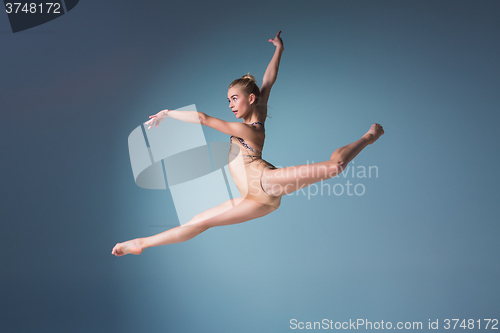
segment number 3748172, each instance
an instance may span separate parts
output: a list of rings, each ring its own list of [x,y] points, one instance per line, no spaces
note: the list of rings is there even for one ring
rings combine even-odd
[[[9,14],[13,13],[16,14],[23,14],[21,13],[30,14],[61,14],[61,3],[29,3],[25,2],[23,3],[6,3],[6,12]]]
[[[498,330],[498,319],[480,319],[476,320],[472,319],[465,320],[467,319],[444,319],[444,329],[454,329],[458,328],[467,329],[493,329]]]

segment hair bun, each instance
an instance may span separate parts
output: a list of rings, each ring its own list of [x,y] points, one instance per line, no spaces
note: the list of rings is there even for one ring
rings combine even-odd
[[[249,73],[245,74],[247,75],[242,76],[242,79],[246,79],[251,81],[252,82],[256,83],[256,80],[254,76]]]
[[[229,88],[231,88],[235,86],[238,86],[245,95],[245,96],[249,96],[252,94],[256,95],[255,96],[255,101],[256,105],[260,96],[260,90],[256,82],[256,80],[254,76],[253,76],[249,73],[247,73],[247,74],[238,79],[234,80],[229,86]]]

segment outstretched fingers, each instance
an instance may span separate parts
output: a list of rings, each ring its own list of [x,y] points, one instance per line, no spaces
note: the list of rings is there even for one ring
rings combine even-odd
[[[279,46],[283,46],[283,42],[281,38],[280,39],[280,35],[282,31],[280,30],[276,35],[274,38],[268,40],[268,42],[272,42],[273,44],[274,45],[278,47]]]
[[[120,256],[120,254],[118,248],[118,244],[116,244],[114,248],[112,250],[111,254],[116,256]]]
[[[153,117],[153,118],[146,122],[145,121],[145,125],[151,125],[147,128],[150,129],[154,124],[155,126],[155,121],[156,123],[156,127],[158,127],[159,123],[156,118],[156,116],[150,116],[150,118]]]
[[[120,243],[118,244],[116,244],[111,253],[113,255],[117,256],[117,257],[125,255],[125,254],[122,248]]]
[[[273,39],[277,39],[280,38],[280,35],[282,31],[280,30]]]

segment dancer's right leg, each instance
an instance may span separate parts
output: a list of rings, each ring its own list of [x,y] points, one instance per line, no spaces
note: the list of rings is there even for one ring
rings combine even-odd
[[[366,146],[375,142],[384,132],[382,126],[378,124],[373,124],[370,129],[361,139],[335,150],[328,161],[310,164],[274,169],[265,169],[262,181],[262,185],[266,192],[270,195],[276,196],[285,195],[306,187],[317,182],[334,177],[342,172],[350,161],[360,153]]]

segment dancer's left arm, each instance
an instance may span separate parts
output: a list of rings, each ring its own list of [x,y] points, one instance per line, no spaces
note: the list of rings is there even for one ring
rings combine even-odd
[[[191,111],[162,110],[155,115],[151,115],[149,120],[145,124],[149,125],[148,129],[151,129],[153,126],[158,127],[161,121],[167,117],[183,121],[185,122],[199,124],[207,126],[229,135],[243,137],[251,141],[255,138],[257,130],[250,126],[240,122],[229,122],[213,117],[209,116],[203,112]]]
[[[154,126],[158,127],[161,122],[167,117],[179,120],[190,123],[198,124],[202,124],[203,119],[206,115],[203,113],[195,111],[184,111],[166,110],[162,110],[156,114],[149,116],[150,120],[145,123],[146,124],[151,125],[147,128],[149,129]]]

